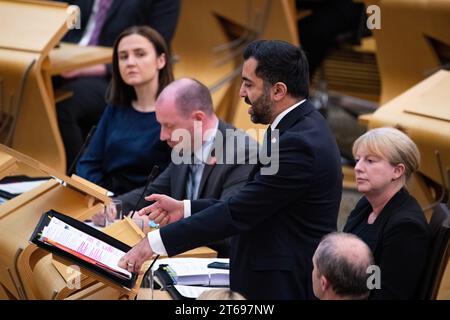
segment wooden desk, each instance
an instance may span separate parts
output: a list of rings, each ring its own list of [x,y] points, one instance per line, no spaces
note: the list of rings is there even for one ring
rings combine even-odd
[[[138,300],[169,300],[173,300],[169,293],[166,291],[156,290],[156,288],[153,292],[153,299],[152,299],[151,294],[151,289],[147,288],[140,288],[138,292],[137,299]]]
[[[33,158],[51,167],[61,173],[66,172],[66,162],[64,146],[60,135],[55,108],[55,102],[65,96],[55,97],[52,82],[52,76],[57,75],[63,72],[100,63],[108,63],[112,60],[111,49],[98,47],[81,47],[69,44],[58,44],[68,30],[68,4],[46,1],[12,0],[0,0],[0,20],[8,31],[0,33],[0,142]]]
[[[44,285],[50,282],[56,287],[59,285],[59,291],[52,299],[105,299],[109,300],[126,299],[132,298],[138,294],[142,280],[142,275],[137,279],[135,288],[130,291],[122,290],[106,279],[102,279],[88,271],[81,268],[80,281],[80,285],[83,289],[80,294],[73,294],[73,290],[68,289],[65,284],[69,282],[69,278],[73,278],[74,274],[67,270],[72,263],[62,260],[55,256],[53,262],[50,257],[42,265],[38,266],[37,271],[42,274],[44,270],[55,268],[58,272],[57,276],[49,277],[41,277],[37,280]],[[125,243],[130,246],[136,245],[145,235],[135,224],[132,220],[127,217],[125,219],[116,222],[101,231]],[[217,254],[215,251],[206,247],[201,247],[185,252],[176,257],[216,258]],[[150,259],[143,264],[142,270],[147,270],[153,259]]]
[[[57,179],[51,179],[43,184],[8,201],[0,206],[0,285],[8,297],[19,299],[46,298],[50,299],[54,291],[65,287],[65,283],[51,264],[48,253],[29,245],[29,239],[41,216],[45,212],[52,209],[77,219],[82,220],[90,217],[95,213],[99,211],[103,204],[109,201],[107,196],[85,184],[80,180],[76,180],[58,173],[54,170],[10,148],[0,145],[0,177],[12,175],[19,175],[33,171],[40,176],[52,176]]]

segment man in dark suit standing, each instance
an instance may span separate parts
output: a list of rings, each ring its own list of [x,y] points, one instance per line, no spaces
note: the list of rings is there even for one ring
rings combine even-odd
[[[270,124],[266,138],[267,149],[279,152],[271,152],[271,161],[278,169],[275,173],[266,171],[268,164],[259,163],[251,173],[247,182],[236,195],[225,201],[196,200],[191,202],[190,206],[162,195],[154,195],[148,198],[157,202],[139,212],[152,212],[150,217],[158,221],[171,223],[151,233],[120,259],[119,266],[132,271],[139,271],[143,262],[155,253],[167,253],[171,256],[222,238],[233,236],[230,260],[230,289],[239,292],[249,299],[304,299],[313,298],[311,274],[312,270],[312,256],[322,236],[335,230],[342,189],[342,176],[339,151],[335,141],[324,119],[308,100],[308,65],[303,52],[297,47],[282,41],[259,40],[249,44],[245,51],[240,94],[250,106],[249,111],[253,122]]]
[[[64,36],[63,41],[83,45],[94,45],[112,47],[117,36],[128,27],[135,25],[147,25],[159,31],[169,45],[175,32],[180,8],[180,0],[76,0],[70,1],[56,0],[78,6],[80,10],[80,28],[71,30]],[[65,146],[67,169],[71,166],[84,141],[84,138],[92,126],[96,124],[102,115],[105,105],[105,93],[110,80],[111,71],[109,65],[99,64],[90,67],[79,69],[64,73],[61,78],[55,79],[54,84],[58,89],[73,92],[73,96],[58,103],[56,107],[60,132]]]

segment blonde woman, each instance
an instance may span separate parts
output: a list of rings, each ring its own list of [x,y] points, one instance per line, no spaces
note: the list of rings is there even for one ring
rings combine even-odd
[[[418,287],[423,269],[426,263],[431,236],[428,224],[421,208],[415,199],[406,191],[405,184],[412,173],[419,168],[420,156],[417,146],[407,135],[394,128],[377,128],[367,132],[356,140],[353,146],[353,153],[356,162],[355,169],[357,189],[364,195],[350,215],[343,231],[352,233],[360,237],[371,249],[374,255],[375,263],[380,269],[381,288],[372,290],[370,299],[414,299],[417,295]]]

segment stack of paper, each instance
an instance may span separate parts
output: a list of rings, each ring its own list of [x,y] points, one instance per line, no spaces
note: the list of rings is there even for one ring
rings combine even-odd
[[[181,285],[213,286],[229,286],[229,270],[208,268],[208,264],[215,262],[222,262],[229,263],[229,259],[207,258],[169,258],[167,259],[161,259],[155,263],[154,270],[157,270],[160,266],[172,277],[174,284]]]
[[[0,184],[0,191],[2,191],[8,193],[12,195],[18,195],[31,190],[35,188],[48,181],[48,179],[42,179],[44,180],[28,181],[10,183]]]

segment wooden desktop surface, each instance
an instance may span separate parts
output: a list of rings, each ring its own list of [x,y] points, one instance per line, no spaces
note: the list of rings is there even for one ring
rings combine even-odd
[[[61,43],[59,46],[54,48],[50,53],[50,75],[58,75],[62,73],[76,69],[98,64],[107,64],[112,62],[112,48],[94,46],[80,46],[75,44],[65,43]]]

